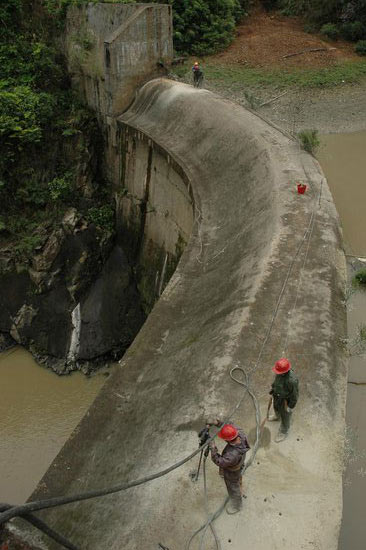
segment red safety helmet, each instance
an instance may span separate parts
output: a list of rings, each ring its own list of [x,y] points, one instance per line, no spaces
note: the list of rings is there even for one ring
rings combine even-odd
[[[225,424],[218,433],[218,436],[222,439],[226,441],[231,441],[235,439],[238,435],[238,431],[233,425],[229,424]]]
[[[291,368],[291,364],[287,358],[280,358],[275,364],[273,368],[272,366],[272,371],[277,374],[284,374],[288,372]]]

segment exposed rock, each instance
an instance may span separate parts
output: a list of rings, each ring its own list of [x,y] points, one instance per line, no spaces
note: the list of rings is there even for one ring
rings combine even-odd
[[[62,226],[65,232],[67,233],[71,233],[75,230],[76,226],[80,220],[80,216],[75,208],[72,207],[67,210],[63,218],[62,222]]]
[[[121,354],[130,343],[144,321],[144,317],[131,268],[122,249],[118,245],[113,248],[113,234],[100,231],[94,224],[88,224],[74,208],[70,208],[64,216],[61,227],[52,232],[28,269],[17,265],[9,259],[5,250],[0,257],[4,259],[5,268],[0,275],[0,331],[8,334],[8,342],[25,345],[41,364],[49,365],[56,373],[65,374],[77,368],[89,373],[95,368],[95,360],[114,354]],[[75,323],[73,312],[79,303],[79,322]],[[4,344],[0,341],[0,350]]]
[[[57,229],[51,234],[46,243],[43,249],[40,254],[36,255],[33,259],[32,266],[35,271],[46,271],[50,269],[52,265],[59,253],[63,242],[65,238],[65,234],[62,229]]]
[[[10,330],[11,335],[14,340],[20,344],[22,343],[22,339],[19,333],[21,333],[25,330],[31,326],[34,318],[37,314],[37,310],[31,305],[24,304],[17,313],[14,319],[13,324]]]

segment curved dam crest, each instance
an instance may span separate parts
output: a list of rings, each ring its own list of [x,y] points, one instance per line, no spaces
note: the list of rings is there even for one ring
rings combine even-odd
[[[296,408],[290,437],[279,445],[273,442],[276,426],[269,426],[253,466],[246,472],[244,480],[247,498],[242,513],[234,516],[221,515],[216,524],[221,541],[231,540],[230,548],[240,550],[244,536],[248,547],[258,550],[279,549],[307,549],[336,550],[342,510],[342,459],[346,378],[346,354],[339,342],[346,333],[344,299],[345,263],[337,213],[319,164],[288,136],[248,111],[205,91],[159,78],[142,87],[130,109],[118,119],[120,151],[120,200],[121,225],[129,223],[128,211],[134,206],[137,183],[146,188],[146,155],[157,162],[174,168],[169,180],[183,199],[175,217],[169,213],[164,231],[145,226],[156,247],[177,227],[172,243],[178,242],[178,232],[193,230],[174,274],[116,372],[108,380],[92,406],[39,485],[31,500],[110,486],[156,472],[181,459],[197,447],[197,433],[207,416],[227,414],[242,395],[242,389],[231,381],[228,372],[236,363],[250,369],[256,362],[291,264],[291,271],[269,338],[250,381],[264,412],[272,379],[271,365],[283,352],[283,346],[300,380],[300,401]],[[206,521],[202,485],[192,483],[188,474],[198,466],[194,460],[168,476],[125,492],[40,513],[41,517],[83,549],[149,549],[161,543],[171,550],[183,549],[191,534]],[[213,512],[221,505],[226,492],[214,466],[208,463],[209,504]],[[255,414],[248,397],[232,419],[251,435],[255,427]],[[22,529],[22,533],[38,547],[53,549],[57,546]],[[297,195],[295,181],[307,182],[307,194]],[[297,252],[310,226],[312,238]],[[207,538],[207,548],[214,548],[214,542]]]

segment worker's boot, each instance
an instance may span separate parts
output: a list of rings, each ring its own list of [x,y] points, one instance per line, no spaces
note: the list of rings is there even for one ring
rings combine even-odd
[[[287,437],[288,436],[288,432],[284,432],[280,430],[279,431],[274,441],[278,443],[284,441]]]

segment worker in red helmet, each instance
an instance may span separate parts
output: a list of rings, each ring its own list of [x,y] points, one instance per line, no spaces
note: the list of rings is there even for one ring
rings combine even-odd
[[[232,424],[224,424],[219,420],[207,424],[222,427],[217,435],[228,443],[220,455],[217,448],[213,441],[209,444],[211,452],[211,458],[214,463],[219,466],[220,472],[223,476],[230,499],[230,506],[226,508],[229,514],[238,512],[242,507],[242,474],[244,466],[246,454],[250,447],[246,436],[242,429]]]
[[[202,83],[203,77],[203,72],[198,62],[195,62],[192,68],[193,78],[194,86],[196,87],[200,87]]]
[[[287,358],[280,358],[275,364],[272,369],[276,376],[272,385],[271,393],[274,411],[274,415],[268,418],[269,420],[276,421],[281,420],[279,431],[275,440],[277,442],[281,442],[287,437],[290,426],[292,412],[297,403],[299,390],[298,380],[294,372],[291,367],[291,364]]]

